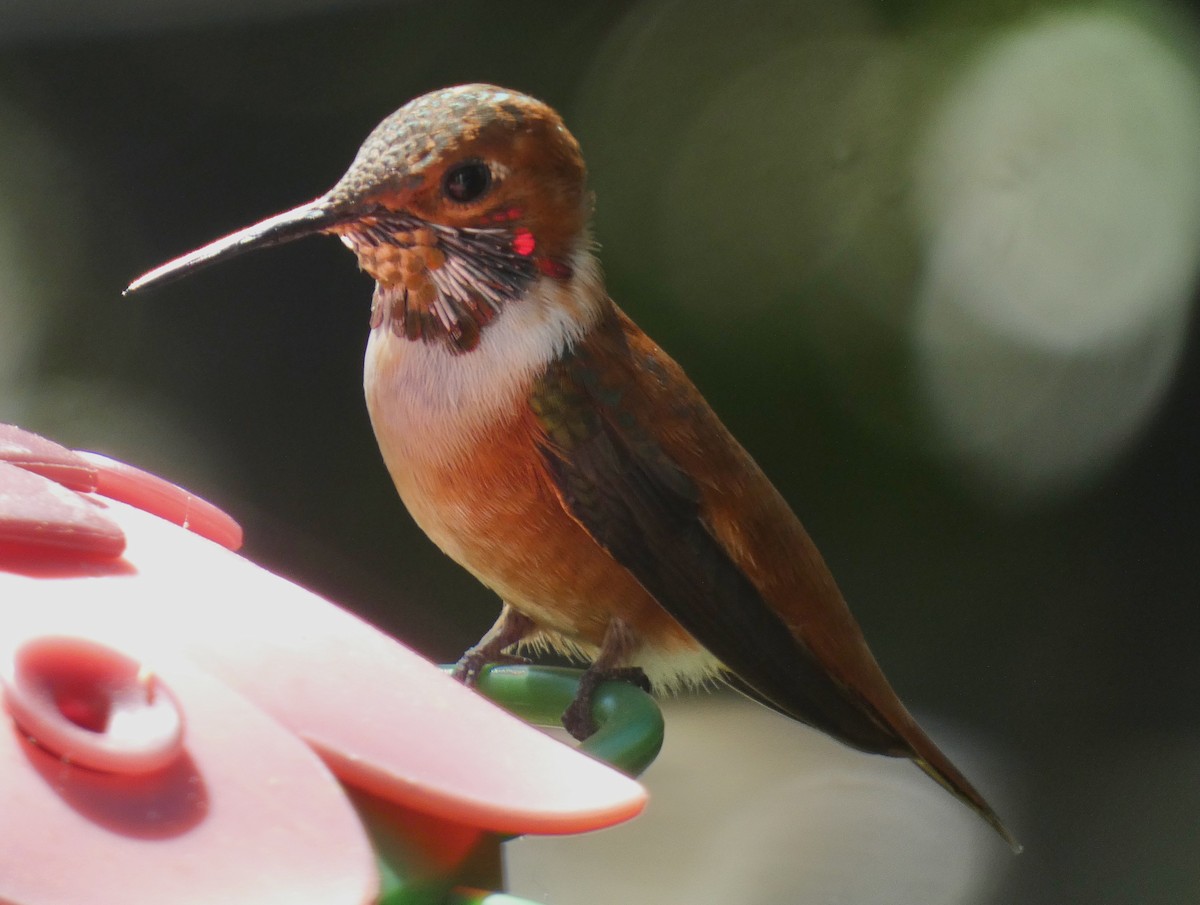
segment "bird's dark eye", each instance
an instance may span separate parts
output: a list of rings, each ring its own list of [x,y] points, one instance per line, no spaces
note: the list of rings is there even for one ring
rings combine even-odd
[[[467,161],[453,167],[447,171],[443,180],[443,193],[450,199],[459,203],[473,202],[483,196],[491,188],[492,176],[489,167],[483,161]]]

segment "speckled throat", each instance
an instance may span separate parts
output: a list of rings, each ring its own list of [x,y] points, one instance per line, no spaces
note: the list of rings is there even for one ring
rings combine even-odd
[[[507,303],[517,300],[538,275],[538,266],[530,253],[523,253],[522,230],[505,227],[449,227],[410,217],[383,213],[359,219],[342,231],[343,242],[355,252],[363,269],[377,280],[370,317],[371,329],[384,326],[403,339],[445,343],[454,352],[466,352],[476,347],[484,330]]]

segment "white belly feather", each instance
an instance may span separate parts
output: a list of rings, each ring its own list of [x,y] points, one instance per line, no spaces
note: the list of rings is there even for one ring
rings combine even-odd
[[[432,463],[446,465],[460,458],[497,419],[512,411],[536,375],[588,331],[601,312],[604,294],[595,257],[585,251],[576,255],[574,276],[567,284],[541,276],[520,300],[507,304],[483,330],[477,347],[465,353],[454,353],[443,343],[407,339],[393,335],[386,314],[382,323],[371,331],[367,346],[364,371],[364,387],[368,409],[381,450],[394,479],[400,484],[402,471]]]

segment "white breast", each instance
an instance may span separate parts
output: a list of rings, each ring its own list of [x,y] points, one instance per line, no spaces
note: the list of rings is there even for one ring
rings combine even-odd
[[[600,314],[604,293],[597,262],[590,252],[582,251],[575,256],[573,278],[565,282],[541,276],[522,299],[506,305],[482,333],[478,347],[466,353],[453,353],[444,345],[394,336],[386,319],[370,333],[365,357],[364,387],[368,409],[383,456],[398,485],[403,481],[397,471],[432,463],[446,466],[467,453],[490,426],[513,409],[528,391],[531,381],[546,365],[585,334]]]

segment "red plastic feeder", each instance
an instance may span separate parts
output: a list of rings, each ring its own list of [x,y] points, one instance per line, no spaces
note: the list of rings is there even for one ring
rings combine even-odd
[[[384,902],[426,903],[477,901],[460,884],[496,880],[498,841],[504,834],[580,832],[619,823],[641,812],[646,792],[627,776],[548,737],[452,680],[438,668],[358,618],[238,556],[242,529],[223,511],[160,478],[94,454],[74,452],[17,428],[0,424],[0,901],[14,905],[91,905],[287,901],[295,905]],[[661,744],[661,718],[649,698],[629,686],[611,686],[596,701],[602,728],[591,747],[634,771],[648,764]],[[492,670],[482,684],[526,712],[558,712],[573,688],[574,672],[517,668]]]

